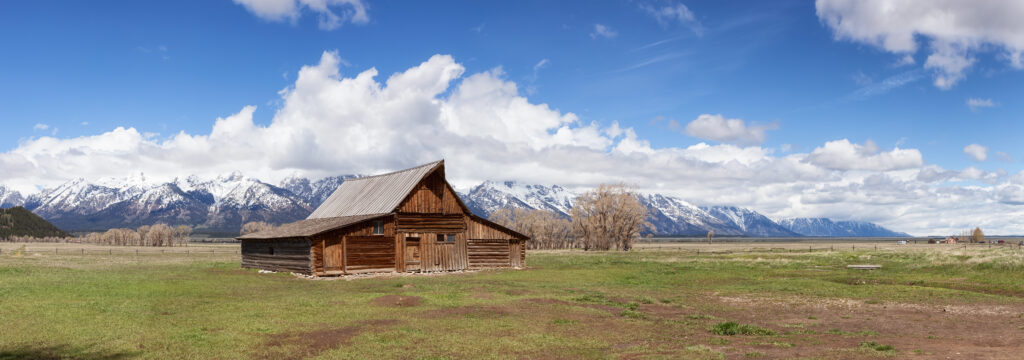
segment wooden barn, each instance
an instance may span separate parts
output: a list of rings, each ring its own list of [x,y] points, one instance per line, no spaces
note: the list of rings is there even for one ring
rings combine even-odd
[[[380,175],[347,180],[306,219],[269,230],[240,236],[243,267],[324,276],[371,272],[429,272],[502,267],[520,268],[525,266],[525,243],[529,237],[472,214],[447,181],[443,160],[408,169]]]

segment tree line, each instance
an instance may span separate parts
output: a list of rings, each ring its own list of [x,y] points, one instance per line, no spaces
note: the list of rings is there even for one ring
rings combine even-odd
[[[501,208],[490,215],[490,220],[528,236],[532,239],[526,243],[529,249],[557,249],[614,250],[629,251],[643,230],[654,231],[654,226],[648,220],[648,209],[640,203],[633,189],[621,183],[609,185],[604,184],[579,196],[570,211],[569,219],[551,211]]]
[[[81,242],[86,243],[105,245],[126,246],[150,246],[154,247],[173,246],[186,246],[190,243],[190,238],[193,228],[186,225],[180,225],[176,227],[161,223],[150,225],[145,225],[133,230],[128,228],[117,228],[108,230],[102,233],[94,232],[78,238]]]

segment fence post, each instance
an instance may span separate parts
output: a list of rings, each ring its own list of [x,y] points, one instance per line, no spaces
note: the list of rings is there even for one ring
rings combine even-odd
[[[137,257],[139,253],[138,249],[135,249],[135,254]]]
[[[112,249],[108,249],[108,255],[112,255]]]
[[[855,250],[855,245],[852,245],[852,250],[856,251]]]
[[[59,255],[59,249],[57,248],[55,248],[55,255]]]

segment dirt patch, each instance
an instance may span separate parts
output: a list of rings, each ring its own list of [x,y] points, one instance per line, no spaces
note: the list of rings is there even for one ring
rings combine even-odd
[[[601,310],[616,315],[620,314],[623,310],[623,308],[609,305],[601,304],[580,303],[548,298],[530,298],[519,300],[519,303],[545,306],[554,305],[563,305],[586,308]]]
[[[423,312],[421,316],[429,318],[446,317],[463,317],[486,318],[498,318],[512,314],[516,310],[509,306],[465,306],[461,307],[437,309]]]
[[[411,307],[418,306],[423,298],[415,296],[395,295],[385,295],[372,300],[371,304],[379,306],[390,307]]]
[[[747,350],[765,354],[767,358],[806,356],[830,358],[869,358],[880,354],[865,348],[862,344],[872,342],[894,346],[896,356],[919,356],[925,358],[941,357],[955,354],[954,358],[1010,359],[1018,357],[1024,347],[1010,336],[992,336],[992,334],[1011,334],[1020,332],[1022,322],[1020,315],[1024,310],[1022,305],[931,305],[884,302],[871,304],[862,300],[789,297],[766,298],[713,296],[698,302],[707,305],[720,304],[704,310],[716,318],[695,320],[709,326],[720,321],[733,321],[767,327],[780,334],[771,338],[741,337],[728,337],[732,342],[726,349],[726,358],[741,357]],[[716,336],[705,332],[699,336],[706,345]]]
[[[315,356],[323,352],[348,343],[355,337],[365,331],[391,326],[399,322],[393,319],[378,319],[358,322],[354,325],[342,327],[331,327],[326,324],[321,324],[319,329],[306,332],[293,332],[277,334],[273,334],[258,348],[254,357],[264,359],[301,359]]]
[[[493,297],[492,294],[488,293],[476,293],[475,295],[474,293],[474,298],[481,299],[489,300],[494,298]]]

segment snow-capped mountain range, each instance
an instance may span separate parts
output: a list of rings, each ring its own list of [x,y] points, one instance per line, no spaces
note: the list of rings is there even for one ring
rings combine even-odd
[[[806,236],[829,237],[864,236],[910,236],[905,233],[895,232],[870,222],[842,221],[836,221],[826,218],[794,218],[792,219],[782,219],[778,221],[778,224],[792,231]]]
[[[76,179],[27,197],[0,184],[0,207],[23,206],[65,230],[76,231],[102,230],[121,227],[135,227],[162,222],[174,225],[184,224],[194,226],[200,231],[234,233],[247,221],[263,221],[278,224],[304,219],[346,180],[359,177],[355,175],[336,176],[315,180],[294,176],[273,185],[235,172],[207,180],[192,176],[167,182],[153,181],[140,174],[124,178],[108,178],[95,181]],[[720,236],[784,237],[795,236],[906,236],[869,223],[823,219],[788,219],[777,222],[753,210],[729,206],[698,207],[682,199],[660,194],[640,194],[637,199],[649,209],[651,221],[659,235],[689,235],[702,236],[711,231]],[[472,212],[484,217],[501,208],[510,207],[548,210],[567,217],[578,194],[558,185],[548,186],[511,182],[487,181],[460,195]]]

